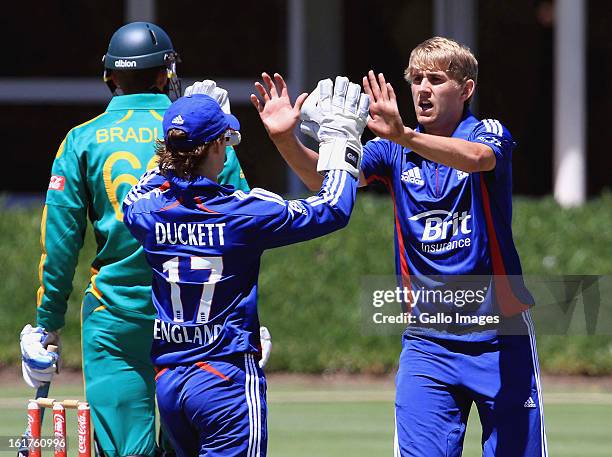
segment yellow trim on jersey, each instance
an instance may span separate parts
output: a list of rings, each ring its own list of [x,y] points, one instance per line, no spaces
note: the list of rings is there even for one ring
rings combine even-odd
[[[131,108],[124,117],[115,123],[115,124],[119,124],[130,119],[132,116],[134,112],[133,108],[132,110]]]
[[[163,116],[162,116],[154,110],[152,109],[149,110],[149,111],[153,116],[155,118],[160,121],[164,120],[163,119]]]
[[[47,209],[47,205],[45,205],[43,209],[41,220],[41,231],[40,240],[41,248],[42,252],[39,264],[39,270],[38,268],[40,286],[37,292],[37,307],[41,305],[43,296],[45,290],[43,281],[44,265],[47,257],[46,242],[46,231]]]
[[[102,305],[101,305],[97,307],[92,311],[95,312],[101,311],[107,308],[105,307],[107,306]]]
[[[55,157],[56,159],[60,157],[61,157],[62,153],[63,154],[65,146],[66,140],[66,138],[64,138],[64,139],[60,145],[57,152]]]
[[[91,293],[99,300],[103,299],[102,298],[102,294],[101,292],[97,287],[95,282],[96,280],[97,274],[94,274],[91,278]]]

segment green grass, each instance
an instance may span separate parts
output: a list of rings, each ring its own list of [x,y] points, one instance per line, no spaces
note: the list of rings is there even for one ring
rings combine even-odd
[[[393,275],[393,213],[390,198],[360,194],[350,224],[346,229],[321,239],[269,251],[264,254],[260,273],[259,306],[261,319],[272,331],[275,346],[274,355],[268,367],[269,371],[312,373],[344,372],[349,373],[390,373],[395,368],[400,350],[399,336],[367,335],[362,329],[359,292],[365,278],[371,275]],[[568,210],[560,208],[551,198],[535,199],[517,198],[514,204],[513,229],[524,272],[533,275],[562,274],[597,274],[612,275],[612,193],[607,193],[579,208]],[[3,208],[0,199],[0,258],[0,275],[3,279],[0,296],[0,366],[17,364],[20,357],[17,339],[23,325],[34,320],[38,262],[40,255],[39,238],[40,208]],[[612,373],[612,331],[607,328],[607,334],[596,336],[551,336],[538,334],[539,352],[542,369],[550,373],[603,375]],[[89,279],[89,263],[96,251],[90,229],[86,245],[82,252],[67,316],[67,323],[62,335],[64,364],[71,367],[80,367],[79,311],[81,295]],[[605,296],[602,304],[610,311],[610,296]]]
[[[326,457],[367,457],[392,454],[393,432],[393,388],[391,380],[388,386],[380,383],[359,385],[352,382],[345,385],[336,383],[322,388],[321,382],[314,386],[295,381],[277,380],[271,378],[269,385],[268,397],[269,409],[269,456],[298,457],[315,456]],[[609,432],[612,415],[612,393],[582,392],[568,389],[560,392],[551,392],[545,408],[550,455],[558,457],[609,457],[612,446],[612,437]],[[2,386],[0,397],[0,436],[5,440],[22,432],[25,418],[25,400],[31,392],[24,388]],[[476,410],[472,409],[463,452],[464,457],[480,457],[480,428]],[[72,385],[53,389],[51,394],[56,398],[80,398],[80,386]],[[68,417],[68,430],[75,429],[74,417]],[[15,452],[0,452],[0,457],[9,456],[14,457]],[[68,441],[74,442],[75,437],[73,432]]]

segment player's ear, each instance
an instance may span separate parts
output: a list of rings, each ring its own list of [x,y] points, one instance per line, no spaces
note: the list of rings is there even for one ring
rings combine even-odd
[[[221,154],[225,155],[226,143],[225,136],[222,135],[221,137],[216,140],[215,141],[215,150],[217,154]]]
[[[119,82],[119,77],[118,77],[116,72],[110,72],[110,77],[112,81],[117,88],[121,89],[121,86]]]
[[[475,84],[474,80],[470,79],[469,79],[464,83],[461,95],[462,101],[464,102],[470,99],[472,96],[475,90]]]
[[[160,89],[161,91],[165,87],[168,81],[168,73],[166,69],[167,68],[160,68],[156,78],[156,87]]]

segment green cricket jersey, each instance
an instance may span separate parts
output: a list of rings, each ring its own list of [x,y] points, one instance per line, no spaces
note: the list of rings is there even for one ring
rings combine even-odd
[[[167,96],[162,94],[135,94],[114,97],[103,114],[72,129],[61,144],[54,161],[41,224],[42,255],[39,266],[40,287],[37,296],[37,324],[51,331],[62,328],[79,252],[83,244],[88,217],[92,223],[97,244],[97,253],[91,267],[92,277],[88,289],[104,306],[120,314],[135,315],[151,319],[156,315],[151,300],[151,271],[146,261],[141,247],[124,225],[121,204],[129,189],[147,169],[153,168],[156,164],[154,153],[155,139],[163,137],[161,121],[164,113],[171,103]],[[249,190],[234,150],[228,146],[225,167],[219,178],[221,184],[231,184],[243,191]]]

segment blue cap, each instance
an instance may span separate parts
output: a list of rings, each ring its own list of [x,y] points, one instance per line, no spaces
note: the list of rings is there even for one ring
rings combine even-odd
[[[170,142],[173,147],[184,150],[188,150],[217,139],[228,129],[239,130],[240,124],[235,116],[223,112],[217,102],[209,96],[204,94],[195,94],[189,97],[182,97],[175,101],[165,112],[162,123],[164,134],[164,140],[168,143],[168,132],[172,129],[177,129],[186,133],[188,138],[184,140]]]

